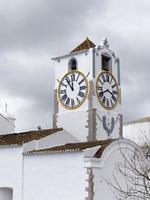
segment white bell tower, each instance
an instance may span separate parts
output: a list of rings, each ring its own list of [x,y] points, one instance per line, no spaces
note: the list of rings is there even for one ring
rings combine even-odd
[[[55,78],[54,101],[53,127],[62,127],[80,140],[83,141],[89,141],[102,140],[112,138],[117,138],[122,136],[122,116],[120,113],[121,99],[120,76],[120,71],[119,58],[115,56],[115,54],[109,47],[108,41],[105,37],[100,44],[97,46],[88,38],[68,54],[60,57],[52,58],[53,61],[55,61]],[[88,85],[84,84],[84,79],[87,79]],[[85,88],[88,88],[87,95]],[[80,77],[80,81],[78,78],[78,75]],[[77,74],[81,72],[80,75]]]

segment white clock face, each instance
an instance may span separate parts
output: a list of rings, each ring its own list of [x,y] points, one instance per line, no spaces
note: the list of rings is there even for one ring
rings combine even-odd
[[[88,92],[88,83],[87,79],[85,75],[79,71],[75,71],[77,70],[69,72],[59,81],[58,92],[58,98],[61,103],[65,108],[70,109],[75,109],[81,105],[85,100],[87,96]]]
[[[118,94],[119,92],[117,82],[113,75],[111,73],[107,72],[103,72],[99,74],[96,81],[96,91],[97,97],[101,105],[106,109],[110,110],[112,109],[117,105],[118,101]]]

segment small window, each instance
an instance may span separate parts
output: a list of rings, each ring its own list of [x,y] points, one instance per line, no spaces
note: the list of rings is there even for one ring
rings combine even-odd
[[[102,55],[102,70],[109,71],[110,71],[111,67],[111,58],[105,55]]]
[[[71,58],[69,62],[69,70],[77,70],[77,60],[75,58]]]

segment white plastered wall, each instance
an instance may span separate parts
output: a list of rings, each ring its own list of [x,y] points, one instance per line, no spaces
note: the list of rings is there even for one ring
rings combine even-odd
[[[87,126],[88,112],[85,110],[81,110],[79,111],[75,111],[71,113],[70,112],[68,113],[61,114],[59,115],[58,126],[59,127],[63,126],[63,128],[69,132],[71,134],[75,136],[78,140],[82,141],[86,141],[87,139],[88,133],[88,129],[85,127]]]
[[[46,137],[26,143],[23,146],[23,152],[32,151],[30,150],[37,149],[35,150],[40,149],[49,148],[55,146],[63,145],[67,143],[72,143],[79,142],[79,140],[69,133],[67,131],[63,130],[61,131],[59,131]]]
[[[142,123],[138,123],[128,124],[123,126],[123,134],[124,138],[130,139],[140,145],[142,145],[146,142],[150,142],[150,122],[140,122]]]
[[[25,155],[24,160],[24,200],[31,200],[35,199],[42,200],[47,200],[51,199],[56,200],[62,199],[61,200],[85,200],[85,189],[86,185],[85,176],[86,172],[84,168],[83,156],[83,152],[67,152],[65,153],[58,153],[34,155]]]
[[[21,200],[22,198],[22,148],[20,147],[1,147],[0,150],[0,188],[11,188],[13,191],[13,200]],[[4,191],[1,190],[1,195],[7,195],[6,191],[2,190]],[[8,200],[9,200],[9,194],[8,196]]]

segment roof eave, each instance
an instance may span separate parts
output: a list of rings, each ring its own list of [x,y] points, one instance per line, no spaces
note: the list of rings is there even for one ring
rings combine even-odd
[[[82,50],[75,52],[70,53],[63,56],[62,56],[51,58],[51,60],[55,61],[59,61],[61,59],[66,58],[71,56],[75,56],[83,53],[87,53],[89,50],[90,49],[86,49]]]

